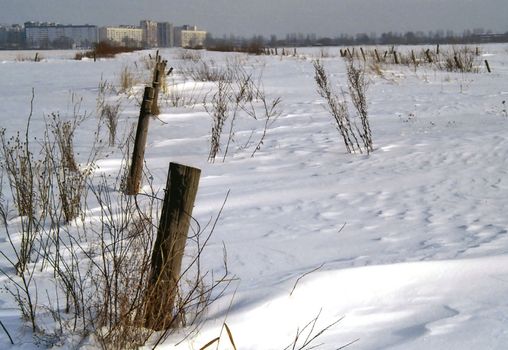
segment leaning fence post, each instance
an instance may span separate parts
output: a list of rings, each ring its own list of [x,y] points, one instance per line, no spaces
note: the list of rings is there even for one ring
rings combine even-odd
[[[427,49],[425,52],[425,53],[427,57],[427,59],[429,63],[433,63],[433,60],[430,54],[430,49]]]
[[[487,60],[485,60],[485,64],[488,72],[491,73],[491,69],[489,64]]]
[[[140,111],[135,140],[131,164],[127,180],[126,189],[126,194],[130,195],[134,195],[138,193],[141,182],[143,165],[149,122],[154,94],[154,89],[151,87],[145,87],[143,100]]]
[[[154,245],[151,262],[150,292],[145,320],[146,327],[157,330],[166,329],[176,325],[178,315],[174,315],[178,286],[181,276],[181,266],[194,203],[198,188],[201,170],[180,164],[170,163],[162,211],[156,240]]]

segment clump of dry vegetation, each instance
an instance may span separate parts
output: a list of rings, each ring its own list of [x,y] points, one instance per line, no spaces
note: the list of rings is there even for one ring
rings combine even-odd
[[[368,85],[365,76],[364,66],[356,66],[352,59],[348,61],[347,66],[348,87],[352,103],[360,120],[360,127],[353,119],[350,114],[345,92],[339,94],[333,90],[332,84],[323,64],[319,59],[313,62],[315,74],[314,77],[319,95],[324,98],[327,104],[327,108],[334,119],[337,128],[342,138],[348,153],[365,153],[369,154],[373,149],[372,135],[368,118],[366,96],[366,90]]]
[[[256,78],[255,72],[247,72],[244,67],[236,62],[227,61],[224,70],[229,73],[224,75],[228,79],[221,79],[216,82],[216,89],[210,100],[205,97],[203,104],[205,109],[212,118],[212,128],[210,144],[209,161],[214,162],[221,149],[221,141],[225,124],[229,121],[229,127],[227,131],[227,140],[222,158],[223,162],[231,150],[232,144],[238,142],[235,136],[235,126],[240,116],[246,117],[252,120],[263,122],[262,130],[257,141],[253,140],[254,130],[248,138],[240,148],[244,150],[252,146],[251,158],[259,151],[264,142],[268,132],[280,115],[279,107],[281,103],[281,98],[268,99],[261,82],[262,70]]]
[[[106,176],[95,176],[96,162],[100,153],[106,117],[101,115],[89,146],[91,151],[86,159],[74,152],[73,141],[77,131],[85,123],[91,123],[88,115],[80,112],[78,99],[74,108],[74,115],[67,117],[52,112],[47,118],[43,137],[35,139],[31,135],[32,111],[28,119],[26,130],[8,138],[5,128],[0,131],[0,218],[10,249],[0,252],[6,270],[0,269],[7,281],[4,287],[17,303],[23,319],[30,323],[34,337],[48,346],[91,336],[105,349],[134,349],[148,342],[155,347],[181,326],[187,327],[186,332],[195,332],[205,311],[220,296],[231,281],[227,266],[223,276],[209,276],[201,265],[201,256],[216,226],[218,217],[203,229],[194,221],[188,242],[186,264],[179,277],[173,292],[176,297],[174,304],[160,311],[162,326],[151,326],[147,320],[153,319],[152,304],[157,293],[153,281],[153,258],[154,238],[158,229],[161,199],[151,183],[152,192],[144,196],[128,196],[121,191],[124,174],[120,171],[116,179]],[[105,110],[105,95],[98,96],[98,109]],[[47,290],[47,276],[53,276],[53,286]],[[17,214],[7,204],[11,198],[15,205]],[[88,217],[90,208],[95,208],[93,217]],[[122,150],[130,150],[130,145],[123,145]],[[9,188],[3,187],[5,177]],[[112,132],[108,126],[109,138]]]
[[[372,71],[379,75],[382,70],[382,65],[404,65],[412,68],[416,71],[419,67],[425,67],[452,72],[475,73],[480,73],[483,62],[481,58],[481,51],[479,47],[473,48],[469,46],[442,48],[438,46],[434,49],[428,48],[423,48],[419,50],[405,50],[397,51],[394,47],[384,50],[378,48],[368,49],[361,48],[358,50],[346,48],[340,51],[342,57],[351,60],[362,62],[371,68]]]
[[[130,47],[114,45],[106,41],[102,41],[94,45],[94,49],[89,51],[81,52],[76,53],[75,58],[77,60],[81,60],[84,58],[96,59],[99,58],[112,58],[121,53],[127,53],[139,50],[139,48]]]

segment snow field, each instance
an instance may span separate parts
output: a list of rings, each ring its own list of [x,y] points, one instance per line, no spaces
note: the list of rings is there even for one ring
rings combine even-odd
[[[505,295],[508,291],[508,221],[506,217],[508,153],[507,119],[501,102],[508,99],[508,51],[506,45],[482,46],[494,73],[465,74],[419,68],[416,72],[402,66],[385,66],[384,78],[372,74],[367,96],[375,151],[370,155],[348,155],[321,98],[316,92],[310,55],[318,55],[318,49],[303,50],[300,57],[239,57],[240,63],[262,72],[262,82],[268,98],[282,97],[281,116],[269,131],[261,149],[251,158],[252,149],[241,149],[252,133],[257,140],[263,123],[239,118],[231,157],[207,163],[211,120],[199,101],[195,106],[173,107],[163,105],[159,119],[151,120],[146,156],[147,165],[153,174],[155,186],[162,189],[166,181],[168,162],[179,162],[203,169],[194,215],[203,224],[217,213],[229,189],[230,195],[202,263],[217,274],[222,271],[223,243],[227,250],[229,271],[239,279],[212,308],[198,336],[178,345],[177,349],[198,349],[217,336],[224,321],[230,326],[239,349],[281,349],[290,344],[296,332],[321,312],[317,329],[345,317],[316,341],[325,349],[335,349],[359,338],[350,349],[501,349],[508,342]],[[94,113],[98,81],[102,79],[116,84],[121,67],[137,62],[148,53],[140,52],[96,62],[47,57],[42,63],[18,62],[0,57],[0,94],[4,97],[0,107],[0,126],[11,132],[25,128],[32,86],[35,90],[34,135],[43,124],[43,115],[53,112],[70,113],[69,97],[72,92],[83,98],[82,109]],[[176,69],[172,82],[184,93],[205,95],[214,84],[189,82],[177,68],[191,63],[179,61],[176,50],[160,51]],[[13,348],[32,349],[10,298],[0,294],[0,318],[17,338],[27,341]],[[125,131],[137,119],[138,107],[135,95],[122,99],[120,127]],[[322,59],[334,82],[345,88],[345,64],[337,56]],[[117,174],[121,161],[120,153],[112,149],[108,157],[100,161],[98,173]],[[76,149],[86,151],[94,123],[93,118],[78,131]],[[228,54],[204,52],[203,56],[223,65]],[[172,348],[181,339],[184,329],[160,348]],[[4,333],[0,331],[0,348],[10,345]],[[224,336],[220,348],[228,349],[228,342]],[[7,250],[7,243],[2,239],[0,249]],[[141,81],[135,91],[142,91]]]

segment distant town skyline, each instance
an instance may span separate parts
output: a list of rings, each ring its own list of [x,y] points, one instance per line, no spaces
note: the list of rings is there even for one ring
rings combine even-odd
[[[352,34],[359,33],[452,30],[460,33],[465,29],[483,28],[503,33],[508,31],[508,1],[504,0],[313,0],[188,0],[184,1],[166,0],[147,0],[142,2],[131,0],[88,1],[68,0],[0,0],[0,23],[12,24],[28,21],[48,21],[66,24],[93,24],[100,25],[139,24],[140,19],[151,19],[157,21],[166,21],[182,24],[187,23],[194,24],[209,31],[215,36],[234,34],[243,36],[297,33],[314,33],[321,36],[334,36],[341,33]]]

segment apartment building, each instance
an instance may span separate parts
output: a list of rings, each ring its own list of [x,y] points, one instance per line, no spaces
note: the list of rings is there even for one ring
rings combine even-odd
[[[141,28],[133,26],[120,26],[116,27],[101,27],[99,30],[99,41],[108,41],[112,42],[117,45],[133,47],[141,47],[143,42],[143,31]]]
[[[25,41],[24,28],[17,24],[13,25],[6,26],[0,25],[0,49],[17,49],[25,47]]]
[[[174,45],[174,28],[172,23],[166,22],[158,22],[157,25],[157,42],[159,47],[173,47]]]
[[[140,28],[142,29],[143,33],[143,46],[147,48],[150,48],[159,46],[158,43],[158,23],[154,21],[148,20],[143,20],[141,21],[140,22]]]
[[[208,32],[200,30],[195,26],[185,25],[180,27],[175,27],[174,34],[174,38],[175,46],[186,48],[201,48],[205,46],[206,38]]]
[[[86,25],[65,25],[54,23],[42,22],[24,22],[25,32],[25,40],[28,48],[47,48],[52,47],[71,48],[88,48],[98,41],[98,30],[97,26],[85,24]]]

